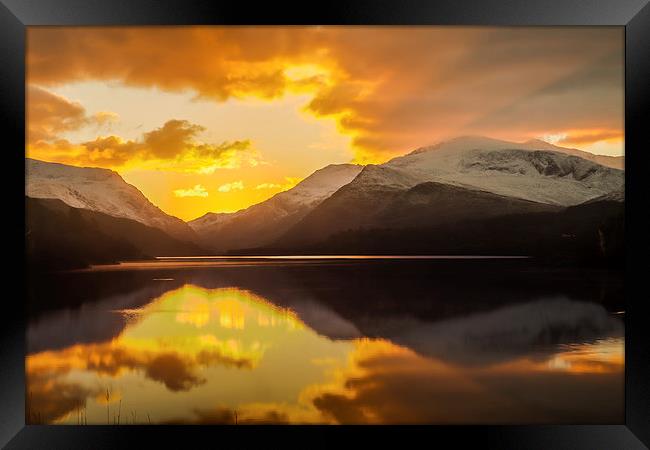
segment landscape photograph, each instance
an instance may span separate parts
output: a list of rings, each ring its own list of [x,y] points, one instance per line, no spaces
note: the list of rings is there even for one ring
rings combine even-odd
[[[25,419],[28,424],[94,425],[507,424],[624,424],[624,230],[625,226],[624,29],[620,27],[172,26],[57,27],[29,26],[26,37],[25,249],[28,286],[25,370]]]

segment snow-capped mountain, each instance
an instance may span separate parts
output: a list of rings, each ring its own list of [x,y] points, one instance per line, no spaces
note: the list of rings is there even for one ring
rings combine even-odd
[[[510,148],[515,148],[525,150],[544,150],[558,152],[582,158],[599,164],[608,167],[620,169],[624,168],[624,156],[616,156],[598,155],[577,149],[558,146],[539,139],[533,139],[520,143],[491,138],[483,136],[469,136],[462,136],[418,149],[411,153],[419,153],[426,152],[430,150],[438,150],[442,149],[450,151],[459,151],[471,149],[494,150],[500,150]]]
[[[64,164],[45,162],[26,158],[26,196],[33,198],[59,199],[71,207],[91,210],[117,217],[130,219],[152,227],[159,228],[171,236],[186,241],[195,241],[197,237],[193,230],[182,220],[165,213],[151,202],[134,186],[125,182],[116,172],[108,169],[70,166]]]
[[[323,241],[337,233],[367,229],[386,229],[397,230],[446,226],[513,215],[553,214],[571,206],[594,202],[622,202],[624,197],[624,171],[611,166],[622,165],[622,159],[602,157],[536,140],[520,143],[475,136],[465,136],[420,149],[382,164],[363,166],[350,164],[330,165],[318,170],[294,187],[260,203],[234,213],[209,213],[188,223],[165,213],[150,202],[138,189],[124,181],[117,173],[106,169],[77,167],[26,159],[26,196],[34,198],[59,199],[68,205],[135,221],[157,228],[178,239],[200,243],[215,253],[263,247],[300,249],[304,246]],[[506,225],[499,223],[497,229],[502,230]]]
[[[422,182],[435,181],[532,201],[563,206],[575,205],[599,196],[623,190],[624,171],[602,165],[571,154],[572,149],[564,149],[536,140],[521,144],[482,137],[467,136],[458,138],[433,146],[419,149],[409,154],[392,160],[380,167],[388,169],[384,183],[400,183],[406,188]],[[364,182],[362,173],[355,182],[374,184],[378,175],[373,174]]]
[[[230,249],[255,247],[271,243],[337,190],[354,179],[364,167],[347,163],[337,165],[329,165],[316,171],[291,189],[277,194],[265,201],[234,213],[209,213],[188,223],[201,237],[201,242],[218,252]]]
[[[422,148],[381,165],[368,165],[351,181],[322,202],[279,239],[277,247],[303,245],[325,239],[335,233],[357,229],[412,228],[513,214],[527,214],[533,212],[551,212],[599,198],[622,198],[624,190],[624,172],[580,157],[561,152],[558,146],[552,151],[538,141],[531,141],[522,144],[481,137],[468,136],[455,139],[433,146]]]
[[[530,149],[556,151],[579,157],[599,164],[608,167],[624,170],[625,160],[624,156],[617,156],[599,155],[573,148],[569,148],[557,146],[539,139],[532,139],[524,143],[525,147]]]
[[[36,272],[53,270],[83,268],[95,264],[103,264],[136,259],[149,259],[156,256],[189,255],[202,255],[206,251],[194,243],[177,239],[161,230],[127,218],[117,217],[88,209],[71,207],[59,199],[26,197],[25,209],[26,213],[26,255],[30,262],[29,267]]]

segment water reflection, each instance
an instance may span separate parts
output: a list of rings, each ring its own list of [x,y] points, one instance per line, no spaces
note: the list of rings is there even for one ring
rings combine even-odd
[[[559,294],[531,297],[515,301],[505,294],[496,302],[474,302],[471,293],[458,293],[456,305],[448,298],[421,299],[422,293],[429,294],[424,279],[415,299],[406,289],[395,295],[396,282],[375,281],[391,295],[359,298],[359,290],[371,295],[362,278],[344,278],[352,288],[342,291],[330,276],[314,279],[276,268],[269,272],[224,273],[186,270],[182,273],[149,274],[146,283],[133,283],[132,291],[102,296],[100,284],[94,302],[84,302],[80,308],[49,312],[33,320],[28,330],[27,383],[27,421],[33,423],[408,423],[609,423],[623,420],[623,321],[600,304]]]

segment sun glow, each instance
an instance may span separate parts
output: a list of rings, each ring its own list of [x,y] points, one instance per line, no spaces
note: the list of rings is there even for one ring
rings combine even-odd
[[[432,27],[413,29],[398,27],[142,27],[28,28],[27,155],[37,159],[75,165],[102,167],[116,170],[166,212],[189,220],[210,212],[235,211],[264,200],[282,189],[285,178],[302,178],[331,163],[381,163],[412,150],[458,135],[477,134],[516,141],[547,135],[559,145],[615,156],[623,154],[623,33],[613,28],[571,29],[492,29]],[[211,195],[173,195],[200,183]],[[241,179],[246,187],[237,191],[217,192],[218,187]],[[532,58],[522,60],[518,45],[526,45]]]

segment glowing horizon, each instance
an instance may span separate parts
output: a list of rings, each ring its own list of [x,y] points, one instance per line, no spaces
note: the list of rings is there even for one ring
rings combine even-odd
[[[27,35],[27,156],[46,161],[113,169],[163,210],[188,221],[209,212],[232,212],[250,206],[291,187],[321,167],[334,163],[381,163],[419,147],[461,135],[476,134],[517,142],[538,138],[562,146],[610,156],[623,156],[623,30],[615,27],[565,28],[399,27],[29,27]]]

